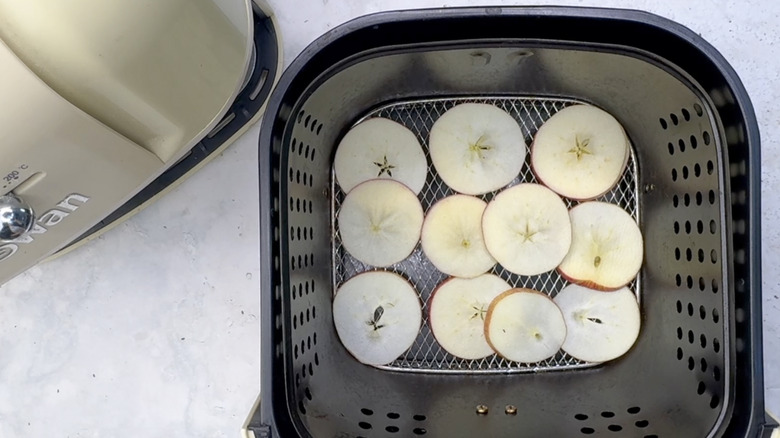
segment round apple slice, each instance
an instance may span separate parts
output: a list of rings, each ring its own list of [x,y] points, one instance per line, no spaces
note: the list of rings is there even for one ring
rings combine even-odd
[[[537,184],[526,183],[512,187],[501,192],[487,205],[482,220],[482,227],[485,244],[490,254],[507,270],[520,275],[537,275],[551,270],[558,266],[568,252],[571,241],[571,226],[568,211],[561,198],[549,189]]]
[[[540,292],[528,289],[511,289],[496,297],[490,305],[486,316],[485,329],[486,338],[491,347],[501,356],[512,361],[527,363],[539,362],[553,356],[559,351],[565,340],[567,331],[562,313],[553,301],[546,295]]]
[[[348,131],[337,147],[334,162],[335,176],[343,191],[347,193],[360,183],[372,179],[383,178],[395,180],[407,186],[417,195],[422,190],[427,176],[427,161],[417,138],[411,131],[399,123],[383,118],[373,118],[360,123]]]
[[[623,174],[629,155],[629,144],[626,134],[618,121],[608,113],[596,107],[588,105],[575,105],[560,110],[542,125],[535,136],[531,149],[531,165],[534,172],[541,182],[563,196],[578,200],[593,199],[605,193],[615,186]]]
[[[561,349],[573,357],[586,362],[604,362],[620,357],[630,349],[637,339],[640,328],[640,313],[636,296],[626,287],[613,292],[601,292],[571,283],[562,289],[554,299],[563,314],[567,329],[567,336]]]
[[[350,279],[339,288],[333,302],[333,321],[342,344],[360,362],[371,365],[384,365],[393,361],[412,346],[421,326],[422,316],[420,301],[415,289],[402,277],[393,273],[381,271],[373,271],[360,274]]]
[[[616,205],[604,202],[591,201],[579,204],[570,211],[572,230],[572,241],[570,250],[558,268],[560,274],[570,282],[599,290],[615,290],[624,286],[637,275],[643,260],[643,239],[637,223],[626,211]]]
[[[421,236],[421,243],[423,251],[436,268],[446,274],[457,277],[470,278],[475,277],[488,271],[496,262],[488,252],[483,240],[481,221],[487,203],[475,197],[464,195],[453,195],[440,200],[429,210],[423,224]]]
[[[444,182],[457,192],[473,195],[482,194],[496,190],[509,184],[520,173],[526,154],[526,147],[522,130],[513,117],[504,111],[492,105],[486,104],[467,103],[455,106],[442,115],[434,124],[431,130],[429,143],[431,158],[434,166]]]
[[[440,284],[434,291],[430,300],[429,322],[433,333],[439,344],[448,352],[454,356],[469,360],[480,359],[492,354],[493,350],[485,339],[484,323],[487,310],[493,299],[511,288],[509,284],[498,276],[491,274],[485,274],[472,279],[451,278]]]
[[[406,258],[414,249],[419,239],[424,216],[421,205],[414,193],[401,183],[387,179],[375,179],[360,184],[347,194],[341,206],[338,216],[338,224],[343,246],[353,257],[365,264],[381,267],[389,266]]]

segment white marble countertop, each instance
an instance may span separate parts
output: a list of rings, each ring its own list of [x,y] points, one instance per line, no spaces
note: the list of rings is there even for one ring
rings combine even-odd
[[[259,391],[258,190],[256,159],[259,127],[255,126],[219,157],[158,202],[95,241],[59,259],[38,266],[0,287],[0,438],[36,436],[73,437],[146,436],[236,437]],[[752,99],[762,132],[763,267],[766,400],[769,410],[780,413],[780,217],[780,179],[773,171],[780,169],[780,26],[780,3],[770,0],[730,1],[622,0],[567,1],[562,4],[629,7],[651,11],[685,24],[718,48],[740,75]],[[449,6],[477,4],[467,0],[268,0],[277,13],[283,36],[286,64],[317,36],[348,19],[370,12],[424,6]],[[491,4],[510,4],[516,2],[492,0]],[[529,4],[550,2],[524,1]]]

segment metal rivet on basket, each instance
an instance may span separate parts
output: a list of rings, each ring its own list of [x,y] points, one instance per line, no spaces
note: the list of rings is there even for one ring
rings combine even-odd
[[[485,405],[477,405],[476,408],[476,413],[479,415],[487,415],[488,413],[488,407]]]
[[[517,413],[517,407],[513,405],[507,405],[505,408],[505,414],[510,415],[516,415]]]

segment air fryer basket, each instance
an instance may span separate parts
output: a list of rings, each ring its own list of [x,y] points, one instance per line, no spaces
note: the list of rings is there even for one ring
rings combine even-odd
[[[764,417],[761,343],[759,213],[759,138],[752,107],[735,73],[714,49],[689,30],[657,16],[635,11],[547,7],[543,8],[479,8],[391,12],[364,17],[338,27],[312,44],[288,69],[271,99],[260,138],[262,303],[263,309],[262,402],[248,426],[257,436],[370,437],[422,436],[443,437],[563,437],[584,435],[637,437],[768,436],[772,428]],[[634,348],[619,361],[575,370],[565,361],[536,368],[538,372],[507,373],[521,366],[509,364],[492,373],[476,373],[468,366],[427,359],[438,355],[410,356],[386,370],[358,364],[339,343],[330,315],[334,285],[361,266],[347,265],[335,241],[332,219],[338,200],[331,173],[333,149],[348,128],[363,117],[384,110],[417,131],[424,143],[425,105],[451,105],[465,98],[538,108],[534,103],[575,100],[596,104],[618,117],[632,140],[636,168],[628,187],[645,240],[645,261],[635,287],[641,298],[643,329]],[[528,141],[535,130],[533,110],[514,114],[525,127]],[[423,274],[429,270],[413,257],[393,268],[401,273],[410,265]]]

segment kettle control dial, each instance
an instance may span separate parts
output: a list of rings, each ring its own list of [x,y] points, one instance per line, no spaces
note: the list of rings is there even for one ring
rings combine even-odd
[[[9,241],[20,237],[30,230],[34,223],[35,217],[32,207],[19,197],[11,193],[0,196],[0,241]]]

